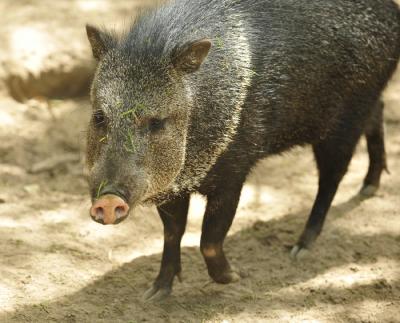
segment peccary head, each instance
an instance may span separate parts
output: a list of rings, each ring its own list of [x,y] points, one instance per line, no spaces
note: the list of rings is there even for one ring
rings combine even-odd
[[[90,214],[95,221],[105,224],[117,224],[127,217],[130,208],[167,189],[181,171],[185,159],[186,141],[191,104],[190,90],[185,84],[185,75],[197,71],[207,55],[211,45],[210,41],[206,39],[195,40],[164,53],[143,43],[134,44],[120,39],[109,33],[88,25],[86,28],[93,54],[98,63],[91,90],[91,99],[93,111],[88,130],[87,155],[87,165],[92,204]]]

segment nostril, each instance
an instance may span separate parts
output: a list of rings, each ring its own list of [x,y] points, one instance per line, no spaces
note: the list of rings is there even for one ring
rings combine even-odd
[[[119,218],[125,217],[127,215],[129,207],[126,205],[119,205],[121,206],[117,206],[115,210],[116,217]]]
[[[97,207],[93,207],[91,211],[91,214],[94,219],[95,217],[95,220],[100,220],[104,218],[104,211],[103,207],[99,207],[101,206]]]
[[[118,207],[117,207],[115,211],[117,216],[118,217],[122,216],[124,212],[124,208],[120,206]]]

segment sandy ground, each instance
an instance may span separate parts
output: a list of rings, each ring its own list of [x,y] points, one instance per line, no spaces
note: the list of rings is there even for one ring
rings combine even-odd
[[[380,191],[371,199],[361,200],[357,195],[368,165],[364,139],[360,145],[334,202],[322,235],[310,253],[299,262],[289,260],[288,247],[294,243],[301,232],[316,193],[317,179],[311,151],[307,149],[299,149],[285,155],[262,161],[250,177],[244,189],[236,218],[225,245],[227,253],[233,264],[246,274],[242,280],[228,286],[211,283],[198,248],[204,200],[196,195],[192,197],[188,227],[182,244],[183,283],[176,282],[172,296],[166,301],[156,304],[142,302],[141,297],[158,273],[162,247],[162,226],[154,208],[140,208],[123,224],[113,227],[105,227],[95,223],[88,217],[89,199],[82,173],[85,126],[90,110],[87,96],[76,99],[50,97],[18,102],[8,94],[12,89],[6,76],[13,75],[19,79],[21,91],[29,87],[26,76],[32,68],[35,81],[40,84],[42,70],[52,71],[70,81],[74,74],[60,72],[57,50],[53,48],[44,53],[38,64],[10,69],[11,61],[17,61],[7,40],[0,49],[4,54],[0,66],[0,78],[4,83],[0,101],[0,322],[317,322],[400,322],[400,77],[399,71],[385,94],[388,158],[391,175],[384,174]],[[76,9],[66,6],[67,1],[40,1],[33,10],[31,1],[13,2],[0,2],[0,10],[15,8],[6,25],[1,27],[0,37],[11,37],[14,30],[10,25],[45,26],[41,17],[50,15],[48,7],[69,12],[64,19],[58,12],[54,17],[56,26],[68,26],[66,32],[75,36],[76,48],[82,48],[80,54],[73,55],[73,50],[66,51],[68,72],[89,62],[87,44],[84,39],[83,25],[86,21],[109,22],[105,16],[128,20],[129,9],[136,6],[138,2],[118,2],[111,8],[106,0],[105,9],[91,8],[92,1],[75,1]],[[66,155],[70,161],[33,174],[40,162]],[[45,37],[55,37],[56,33],[50,30]],[[37,95],[55,92],[40,93],[40,87],[36,87]],[[76,19],[79,23],[71,25],[70,19]],[[24,91],[28,98],[36,94]]]

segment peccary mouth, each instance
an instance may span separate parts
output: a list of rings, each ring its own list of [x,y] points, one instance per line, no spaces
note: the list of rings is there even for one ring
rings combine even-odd
[[[110,224],[115,225],[116,225],[124,221],[129,215],[129,212],[126,216],[120,217],[116,219],[113,223]],[[94,221],[100,224],[107,225],[107,223],[105,223],[103,219],[96,219],[92,217],[93,221]]]

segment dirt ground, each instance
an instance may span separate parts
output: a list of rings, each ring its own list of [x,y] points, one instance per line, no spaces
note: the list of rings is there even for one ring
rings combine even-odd
[[[384,96],[386,107],[386,140],[390,175],[384,174],[380,191],[372,198],[363,201],[357,195],[368,165],[364,139],[360,144],[349,171],[341,185],[329,215],[322,235],[311,252],[298,262],[289,260],[288,246],[295,243],[305,223],[317,189],[317,177],[310,149],[298,149],[285,155],[262,161],[251,175],[244,189],[235,221],[225,244],[227,253],[233,264],[246,274],[242,281],[229,285],[218,285],[210,281],[198,247],[204,200],[196,195],[192,197],[188,227],[182,243],[183,283],[175,282],[172,297],[161,303],[144,303],[141,297],[158,273],[163,239],[161,222],[154,208],[139,208],[121,225],[110,227],[101,226],[88,218],[89,198],[83,174],[85,127],[91,109],[87,96],[76,97],[82,89],[85,94],[92,70],[84,29],[84,22],[102,23],[119,27],[127,23],[138,6],[149,5],[151,1],[6,1],[0,2],[0,11],[5,20],[0,30],[0,322],[333,322],[400,322],[400,70],[395,76]]]

